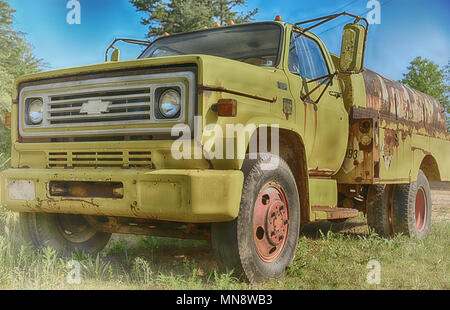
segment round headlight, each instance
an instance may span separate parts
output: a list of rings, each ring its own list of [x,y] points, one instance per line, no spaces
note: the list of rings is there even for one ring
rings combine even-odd
[[[43,101],[40,99],[35,99],[29,104],[28,109],[28,117],[30,122],[35,125],[42,123],[43,119]]]
[[[162,115],[167,118],[173,118],[177,116],[181,109],[181,96],[178,91],[171,89],[169,89],[162,93],[159,100],[159,109]]]

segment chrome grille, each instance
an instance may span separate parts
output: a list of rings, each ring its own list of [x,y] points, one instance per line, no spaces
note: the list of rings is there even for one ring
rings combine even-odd
[[[188,70],[183,72],[174,72],[101,78],[88,80],[60,82],[27,86],[21,89],[20,95],[19,112],[20,116],[19,131],[20,135],[25,138],[81,138],[108,137],[155,136],[170,135],[173,126],[177,124],[186,124],[193,130],[196,96],[196,75]],[[157,102],[160,91],[168,88],[177,89],[181,95],[181,111],[177,119],[159,119],[157,111],[158,107]],[[43,122],[37,126],[27,122],[27,103],[37,98],[41,98],[44,103],[44,115]]]
[[[99,123],[131,121],[135,121],[150,120],[151,105],[150,88],[121,91],[111,91],[86,93],[74,96],[53,96],[48,103],[48,111],[47,121],[52,125],[72,124]],[[98,108],[98,113],[92,113],[84,108],[89,104]],[[100,108],[104,109],[102,112]]]
[[[75,152],[47,152],[47,166],[50,168],[153,168],[150,150],[148,151],[102,152],[88,151],[79,151]]]

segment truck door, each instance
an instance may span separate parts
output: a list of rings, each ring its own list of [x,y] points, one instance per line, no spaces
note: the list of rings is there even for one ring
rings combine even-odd
[[[290,89],[296,99],[299,127],[304,130],[304,136],[309,168],[311,176],[331,176],[339,170],[345,157],[348,139],[349,117],[345,109],[339,82],[336,76],[333,80],[332,84],[326,91],[318,103],[317,101],[325,86],[324,79],[316,82],[309,82],[330,74],[335,70],[328,53],[323,45],[315,38],[306,34],[301,34],[294,31],[291,36],[290,48],[288,60]],[[308,99],[303,101],[301,98],[318,85],[321,87],[310,95]]]

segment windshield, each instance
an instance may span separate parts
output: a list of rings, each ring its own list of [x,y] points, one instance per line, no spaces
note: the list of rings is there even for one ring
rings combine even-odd
[[[247,63],[259,66],[276,66],[279,58],[280,43],[282,36],[282,28],[279,24],[273,23],[257,23],[251,24],[219,28],[176,35],[160,38],[147,48],[139,58],[148,58],[170,56],[193,54],[202,54],[222,57]]]

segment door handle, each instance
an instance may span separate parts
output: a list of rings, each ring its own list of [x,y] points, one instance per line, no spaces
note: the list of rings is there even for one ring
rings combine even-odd
[[[342,96],[342,93],[335,91],[330,91],[329,94],[334,97],[339,98],[343,97]]]

